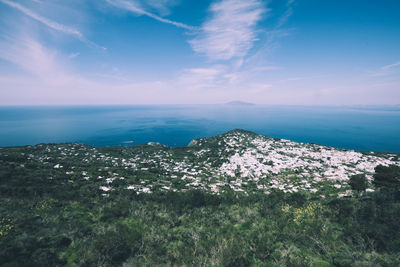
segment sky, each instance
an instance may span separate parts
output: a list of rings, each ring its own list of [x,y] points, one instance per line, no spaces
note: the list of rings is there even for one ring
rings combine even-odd
[[[124,105],[147,104],[215,104],[233,101],[244,101],[259,104],[299,105],[400,105],[400,0],[167,0],[0,0],[0,105]]]

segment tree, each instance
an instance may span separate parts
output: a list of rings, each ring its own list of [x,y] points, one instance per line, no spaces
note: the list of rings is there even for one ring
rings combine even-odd
[[[358,174],[350,177],[349,186],[350,184],[351,188],[359,193],[365,191],[366,188],[368,183],[366,178],[365,175],[366,174]]]
[[[385,188],[390,188],[395,189],[400,188],[400,167],[395,165],[386,166],[380,165],[378,165],[375,169],[374,179],[373,183],[374,183],[376,187]]]

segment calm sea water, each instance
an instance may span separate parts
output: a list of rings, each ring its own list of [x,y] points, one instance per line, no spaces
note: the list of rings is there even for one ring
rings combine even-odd
[[[362,150],[369,150],[400,153],[400,106],[378,107],[312,107],[290,106],[266,106],[192,105],[182,106],[126,106],[50,107],[0,107],[0,146],[16,146],[43,143],[78,142],[96,146],[141,144],[149,142],[158,142],[171,146],[185,146],[194,138],[214,136],[236,128],[246,129],[268,136],[288,139],[300,142],[309,142],[343,148]]]

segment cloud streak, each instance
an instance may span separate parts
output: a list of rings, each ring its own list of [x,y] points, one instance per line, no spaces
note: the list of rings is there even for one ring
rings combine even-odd
[[[135,14],[139,15],[143,15],[151,18],[163,23],[170,24],[176,26],[176,27],[185,29],[190,30],[195,30],[198,28],[182,23],[163,18],[157,15],[147,11],[139,6],[139,5],[133,2],[124,0],[106,0],[109,4],[119,8],[124,9]]]
[[[168,15],[171,13],[170,7],[177,5],[180,1],[181,0],[135,0],[133,1],[139,2],[143,4],[153,10],[155,10],[160,14],[163,16]]]
[[[263,14],[266,10],[263,6],[262,2],[258,0],[223,0],[223,1],[212,4],[209,10],[211,17],[202,25],[200,34],[194,39],[189,41],[194,51],[205,55],[212,60],[229,60],[236,57],[244,57],[250,50],[257,39],[255,26],[261,19]]]
[[[370,76],[375,77],[379,77],[388,76],[399,72],[400,62],[400,61],[395,62],[395,63],[387,65],[380,67],[380,69],[379,70],[370,72]]]
[[[399,67],[400,65],[400,61],[396,62],[392,64],[388,65],[382,67],[383,70],[387,70],[392,69],[396,67]]]
[[[26,15],[39,22],[55,30],[68,34],[73,35],[80,39],[84,38],[81,32],[71,27],[63,25],[48,19],[39,15],[27,8],[19,4],[12,1],[6,0],[0,0],[3,4],[8,5],[8,6],[18,10]]]
[[[279,45],[278,40],[281,38],[290,34],[290,30],[284,28],[284,26],[292,15],[293,13],[293,6],[296,0],[288,0],[286,3],[285,11],[281,14],[277,21],[275,25],[271,27],[271,30],[265,32],[264,43],[251,57],[246,60],[246,63],[259,64],[263,65],[268,62],[266,57],[271,54]]]
[[[12,2],[14,1],[4,0],[0,0],[0,2],[23,13],[31,18],[56,31],[75,36],[77,38],[88,45],[93,47],[100,48],[104,50],[106,50],[106,48],[102,47],[87,39],[86,39],[80,31],[76,29],[56,22],[48,19],[38,14],[18,3]]]

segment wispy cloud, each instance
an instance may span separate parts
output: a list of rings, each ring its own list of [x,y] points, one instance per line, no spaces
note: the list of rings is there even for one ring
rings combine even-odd
[[[382,67],[381,69],[386,70],[392,69],[396,67],[400,67],[400,61],[396,62],[392,64],[388,65]]]
[[[263,76],[267,72],[280,70],[280,68],[276,66],[267,66],[250,68],[238,71],[234,70],[234,67],[223,64],[213,65],[207,67],[186,69],[181,72],[176,82],[178,88],[179,87],[186,88],[191,91],[198,90],[198,91],[212,89],[216,91],[233,90],[240,88],[245,92],[254,85],[254,81],[258,81],[257,77]]]
[[[276,24],[275,29],[280,29],[288,20],[293,13],[293,7],[292,7],[295,1],[296,0],[288,0],[286,5],[286,9],[285,11],[279,19],[277,25]]]
[[[258,0],[224,0],[219,2],[212,4],[210,8],[211,16],[202,26],[200,34],[190,42],[195,52],[202,53],[213,60],[229,60],[236,57],[244,57],[252,47],[255,40],[257,40],[256,33],[256,25],[261,19],[263,14],[266,10],[263,6],[262,2]]]
[[[0,75],[0,87],[5,89],[0,91],[0,105],[7,105],[82,104],[140,104],[185,103],[194,93],[176,88],[177,83],[166,83],[158,81],[140,82],[109,74],[110,72],[99,74],[94,77],[86,77],[78,70],[74,69],[74,65],[69,58],[68,54],[64,54],[58,50],[48,47],[32,36],[23,35],[0,39],[0,58],[17,66],[21,70],[12,75]],[[193,70],[193,73],[202,73],[202,70]],[[117,74],[118,70],[116,67],[113,74]]]
[[[62,63],[62,59],[58,57],[58,52],[50,49],[44,46],[39,42],[31,37],[24,36],[22,37],[18,37],[8,38],[0,43],[0,58],[8,61],[18,66],[25,71],[39,78],[43,81],[49,84],[58,84],[70,79],[71,76]]]
[[[370,76],[375,77],[379,77],[391,75],[400,71],[400,61],[396,61],[398,62],[380,67],[378,70],[372,71],[370,72]]]
[[[217,66],[213,66],[202,68],[194,68],[186,69],[181,73],[176,82],[178,87],[183,87],[190,91],[201,90],[212,88],[214,88],[221,83],[222,76],[226,71],[224,67],[216,65]]]
[[[285,24],[286,24],[293,13],[293,6],[296,0],[287,0],[284,11],[279,17],[275,25],[271,25],[270,30],[264,32],[264,36],[262,38],[264,43],[262,45],[253,55],[246,60],[246,64],[254,64],[263,65],[268,63],[268,57],[272,52],[275,49],[279,46],[279,39],[290,34],[290,30],[284,28]]]
[[[30,17],[53,29],[64,33],[73,35],[79,38],[79,39],[83,38],[83,36],[81,32],[71,27],[63,25],[48,19],[37,14],[31,10],[21,5],[12,1],[6,0],[0,0],[0,2],[18,10]]]
[[[73,104],[74,102],[91,103],[93,95],[106,94],[115,83],[111,84],[106,84],[102,81],[87,78],[75,71],[67,55],[63,54],[59,51],[48,47],[44,45],[38,40],[30,36],[19,36],[9,37],[0,41],[0,58],[13,64],[21,70],[12,75],[7,75],[5,80],[0,74],[0,88],[10,88],[6,90],[0,90],[0,101],[2,105],[23,104]]]
[[[71,59],[78,57],[80,54],[79,52],[76,52],[74,53],[69,54],[68,58],[69,57]]]
[[[128,11],[138,15],[143,15],[164,23],[170,24],[175,26],[181,28],[189,30],[196,30],[196,27],[191,26],[186,24],[163,18],[157,15],[147,11],[143,8],[141,7],[139,3],[131,1],[123,0],[106,0],[108,3],[116,7],[127,10]]]
[[[154,10],[156,10],[159,14],[164,15],[169,15],[171,12],[170,7],[176,5],[181,1],[179,0],[139,0],[140,2]]]
[[[87,39],[84,36],[80,31],[72,27],[67,26],[46,18],[36,13],[30,9],[18,3],[12,1],[6,0],[0,0],[0,2],[23,13],[33,19],[54,30],[67,34],[72,35],[74,36],[88,45],[106,50],[106,48],[102,47]]]

